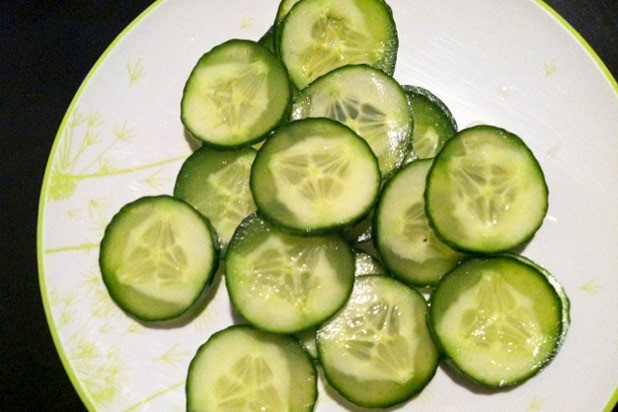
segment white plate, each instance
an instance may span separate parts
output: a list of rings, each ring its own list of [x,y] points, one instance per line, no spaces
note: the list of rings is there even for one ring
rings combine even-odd
[[[543,166],[550,190],[549,211],[544,224],[523,254],[551,270],[563,284],[572,301],[572,325],[564,345],[554,361],[537,376],[511,390],[492,393],[471,389],[441,367],[433,380],[419,396],[399,408],[406,411],[609,411],[618,397],[618,167],[618,86],[590,49],[560,18],[543,4],[532,0],[390,0],[401,39],[395,78],[403,84],[420,85],[433,91],[447,103],[462,128],[479,122],[500,125],[524,138]],[[61,358],[82,399],[90,411],[184,411],[184,381],[188,365],[198,346],[215,331],[233,322],[224,284],[218,281],[214,298],[196,319],[180,328],[146,328],[128,317],[112,303],[102,283],[97,263],[99,242],[106,223],[122,205],[143,195],[171,193],[177,171],[191,151],[179,119],[179,104],[185,80],[200,55],[229,38],[259,39],[274,19],[278,1],[218,0],[169,0],[156,3],[122,33],[94,67],[74,99],[59,130],[47,168],[41,196],[38,242],[41,287],[49,323]],[[321,389],[316,411],[345,411]]]

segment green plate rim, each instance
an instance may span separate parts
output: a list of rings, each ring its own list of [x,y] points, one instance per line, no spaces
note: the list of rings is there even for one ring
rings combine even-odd
[[[37,260],[40,290],[47,322],[55,346],[63,366],[74,388],[89,412],[96,412],[96,407],[82,386],[81,382],[72,369],[60,340],[51,310],[51,305],[48,298],[44,269],[43,232],[43,220],[46,203],[45,199],[48,189],[51,173],[53,159],[55,158],[63,132],[76,105],[86,87],[94,75],[118,43],[147,15],[165,0],[157,0],[143,11],[130,23],[122,30],[97,60],[80,85],[64,116],[54,140],[46,166],[40,195],[37,222]],[[130,407],[127,411],[134,408]]]

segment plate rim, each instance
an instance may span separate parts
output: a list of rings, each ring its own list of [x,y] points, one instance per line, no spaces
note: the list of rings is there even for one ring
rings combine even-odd
[[[120,41],[139,23],[166,0],[156,0],[129,23],[114,39],[106,48],[90,69],[74,95],[63,117],[53,142],[46,164],[39,199],[37,218],[37,231],[36,240],[39,287],[47,324],[57,353],[74,389],[89,412],[97,412],[96,406],[92,403],[81,382],[71,367],[61,342],[51,310],[51,306],[48,297],[44,266],[43,235],[43,221],[46,205],[46,199],[51,173],[53,159],[55,158],[59,142],[70,117],[88,83]],[[575,28],[550,6],[542,0],[528,0],[547,12],[550,16],[556,19],[557,23],[569,32],[594,61],[618,97],[618,83],[605,64],[594,50]],[[614,406],[618,405],[618,384],[605,407],[601,412],[612,412]],[[141,401],[124,410],[128,411],[140,406],[144,402]]]

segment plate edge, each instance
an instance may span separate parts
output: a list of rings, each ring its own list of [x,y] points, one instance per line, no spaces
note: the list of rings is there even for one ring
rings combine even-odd
[[[558,20],[558,22],[572,34],[575,38],[585,49],[594,60],[605,76],[616,93],[618,94],[618,83],[605,64],[594,50],[575,28],[550,6],[542,0],[532,0],[544,9],[551,15]],[[617,386],[602,412],[612,412],[614,406],[618,405],[618,386]]]
[[[123,29],[106,48],[89,71],[80,85],[65,113],[53,142],[45,169],[39,200],[37,219],[37,233],[36,237],[39,286],[47,324],[55,347],[64,369],[77,393],[89,412],[97,412],[96,407],[83,387],[71,367],[66,354],[61,344],[51,310],[47,294],[47,286],[44,274],[43,261],[44,257],[43,246],[43,218],[46,205],[46,196],[50,179],[52,162],[55,156],[60,139],[72,112],[90,80],[120,40],[124,37],[147,15],[165,0],[156,0],[144,10]]]
[[[618,83],[605,64],[594,50],[577,30],[572,25],[550,6],[542,0],[532,0],[552,16],[557,19],[558,23],[574,36],[577,42],[584,47],[584,48],[597,64],[616,93],[618,95]],[[615,399],[618,395],[618,392],[614,396]],[[611,408],[607,410],[611,412]],[[615,389],[618,391],[618,387]]]
[[[100,66],[122,38],[130,32],[132,28],[165,0],[156,0],[125,27],[107,47],[89,71],[79,87],[66,111],[54,140],[46,165],[39,200],[39,204],[37,216],[37,262],[40,291],[48,327],[62,364],[74,388],[85,405],[90,412],[96,412],[95,406],[90,399],[71,368],[67,357],[61,345],[55,325],[47,295],[46,282],[44,277],[42,239],[43,218],[44,210],[46,205],[45,200],[51,172],[51,163],[56,153],[58,145],[71,113],[86,86]],[[557,20],[559,24],[572,34],[577,42],[582,45],[595,62],[618,95],[618,84],[605,64],[584,38],[557,12],[542,0],[532,0]],[[602,412],[611,412],[613,408],[618,402],[618,388],[617,386]]]

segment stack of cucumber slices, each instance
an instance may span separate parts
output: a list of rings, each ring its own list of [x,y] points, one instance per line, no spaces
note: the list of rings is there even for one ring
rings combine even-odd
[[[534,375],[554,357],[565,337],[569,322],[569,300],[557,280],[544,268],[512,252],[530,240],[541,225],[547,210],[548,190],[541,167],[526,144],[515,133],[487,124],[460,130],[447,106],[427,89],[401,85],[393,78],[398,42],[392,11],[383,0],[282,0],[273,26],[259,42],[233,39],[216,46],[201,57],[188,78],[181,103],[181,119],[188,133],[204,144],[181,165],[172,196],[164,195],[139,199],[123,207],[107,226],[100,248],[100,268],[111,297],[127,314],[147,324],[196,315],[198,303],[221,265],[232,308],[247,322],[215,333],[198,350],[189,368],[186,386],[188,411],[313,411],[317,397],[317,365],[330,386],[347,401],[364,408],[384,408],[405,402],[421,391],[434,376],[441,359],[477,384],[497,388],[519,384]]]

